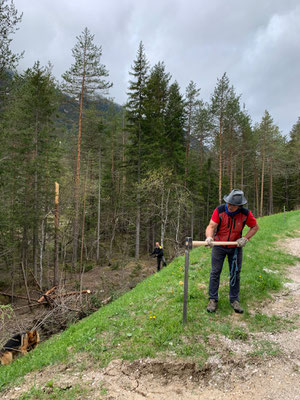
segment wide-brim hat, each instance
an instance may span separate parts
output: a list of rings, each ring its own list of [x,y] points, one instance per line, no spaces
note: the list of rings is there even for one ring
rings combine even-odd
[[[230,194],[224,196],[224,200],[225,202],[233,205],[240,206],[244,205],[247,203],[247,199],[246,199],[242,190],[237,189],[233,189]]]

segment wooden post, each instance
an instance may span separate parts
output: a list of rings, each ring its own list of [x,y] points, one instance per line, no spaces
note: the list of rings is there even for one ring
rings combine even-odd
[[[185,243],[185,265],[184,284],[184,293],[183,312],[183,325],[185,325],[187,321],[187,310],[188,290],[188,284],[189,264],[189,251],[192,247],[192,239],[191,237],[187,237]]]
[[[59,223],[59,185],[56,181],[55,184],[55,230],[55,234],[54,255],[54,278],[53,285],[56,286],[58,285],[59,263],[59,245],[58,241]]]

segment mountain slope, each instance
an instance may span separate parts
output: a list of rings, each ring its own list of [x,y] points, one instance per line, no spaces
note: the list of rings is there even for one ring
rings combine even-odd
[[[190,255],[188,322],[186,326],[182,326],[183,281],[184,271],[184,257],[179,257],[159,273],[153,275],[141,283],[134,289],[59,335],[45,342],[27,356],[19,359],[9,366],[0,368],[0,384],[2,388],[8,384],[18,384],[17,379],[34,370],[41,370],[47,366],[64,363],[66,369],[79,362],[83,370],[106,367],[111,361],[119,359],[131,361],[148,358],[157,359],[157,363],[175,361],[178,371],[185,369],[188,361],[190,367],[187,371],[194,371],[201,378],[207,368],[207,360],[220,354],[224,341],[232,340],[247,344],[253,334],[261,336],[250,352],[249,357],[269,357],[277,353],[277,348],[269,341],[264,339],[264,332],[274,333],[294,328],[294,320],[286,317],[261,312],[260,305],[264,301],[271,298],[271,294],[282,289],[285,281],[284,274],[287,265],[294,265],[298,258],[284,253],[275,242],[280,238],[296,236],[300,225],[300,211],[262,218],[259,222],[261,230],[245,247],[241,287],[241,301],[246,313],[240,316],[233,313],[228,301],[228,270],[224,264],[220,292],[220,299],[218,311],[214,316],[206,313],[207,295],[207,288],[210,266],[210,250],[203,248],[194,249]],[[231,365],[239,361],[231,357]]]

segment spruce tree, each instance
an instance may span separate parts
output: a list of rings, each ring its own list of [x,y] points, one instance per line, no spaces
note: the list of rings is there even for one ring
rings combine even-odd
[[[151,170],[160,169],[160,168],[164,161],[164,154],[163,150],[165,145],[166,125],[165,121],[169,92],[169,82],[171,78],[170,74],[166,72],[164,63],[159,61],[151,70],[147,84],[146,91],[145,114],[145,134],[143,140],[143,150],[147,157],[145,164],[146,170]]]
[[[183,177],[185,160],[185,123],[186,117],[183,98],[180,92],[179,84],[175,82],[169,87],[168,99],[166,108],[165,123],[165,132],[164,143],[161,149],[162,154],[164,154],[163,164],[174,172],[174,178],[180,181],[180,177]]]
[[[135,248],[135,258],[138,259],[140,251],[140,236],[141,214],[141,202],[140,187],[142,175],[142,171],[145,158],[145,153],[142,145],[144,133],[145,110],[146,88],[149,68],[145,53],[144,47],[142,42],[140,42],[136,59],[130,72],[132,78],[129,82],[128,95],[128,100],[126,106],[126,114],[128,122],[128,127],[129,133],[127,149],[128,157],[130,161],[129,170],[131,175],[136,176],[137,193],[136,194],[135,208],[136,214],[135,228],[136,233]]]
[[[21,75],[15,77],[14,88],[11,94],[11,98],[4,115],[7,137],[6,150],[9,156],[6,165],[7,169],[6,178],[8,182],[6,187],[11,213],[11,225],[15,230],[15,239],[21,234],[23,239],[17,241],[20,246],[21,259],[25,267],[28,265],[28,260],[32,260],[34,275],[38,280],[38,265],[43,266],[38,262],[41,246],[39,239],[39,232],[42,221],[50,210],[54,188],[54,182],[58,177],[59,171],[58,152],[58,143],[53,122],[57,105],[57,88],[49,68],[43,68],[37,61],[33,67]],[[29,250],[32,250],[32,258],[29,258]]]

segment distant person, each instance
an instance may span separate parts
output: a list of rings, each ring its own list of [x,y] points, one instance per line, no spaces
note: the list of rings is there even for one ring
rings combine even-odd
[[[206,240],[207,246],[212,248],[211,264],[211,268],[209,286],[209,302],[206,310],[211,313],[216,311],[218,302],[218,293],[220,278],[224,261],[227,255],[230,271],[230,281],[229,300],[231,305],[236,313],[244,313],[240,303],[239,295],[240,289],[240,275],[242,264],[242,249],[250,239],[257,233],[259,227],[251,211],[244,207],[247,201],[242,190],[235,189],[228,195],[224,196],[225,203],[217,207],[213,213],[209,224],[206,229]],[[214,246],[212,241],[237,241],[237,246]],[[242,232],[245,225],[250,228],[246,235],[242,238]]]
[[[161,247],[159,243],[160,242],[156,242],[156,246],[153,251],[150,255],[152,256],[153,254],[157,259],[157,272],[161,270],[160,269],[161,262],[163,262],[163,265],[166,266],[166,262],[164,257],[162,245]]]

